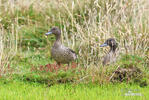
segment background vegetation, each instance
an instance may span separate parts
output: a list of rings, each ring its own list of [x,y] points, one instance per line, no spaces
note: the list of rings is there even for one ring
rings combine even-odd
[[[103,83],[109,83],[108,79],[112,76],[114,71],[118,68],[122,68],[133,67],[139,68],[143,74],[139,75],[135,81],[139,81],[139,85],[142,86],[142,84],[147,84],[148,80],[149,62],[149,18],[149,4],[148,0],[70,0],[4,0],[0,0],[0,65],[0,76],[8,80],[16,79],[25,81],[42,83],[47,84],[50,86],[56,83],[64,83],[68,82],[79,83],[88,83],[93,82],[102,84]],[[50,57],[50,50],[52,45],[55,40],[54,36],[45,37],[44,35],[52,26],[56,26],[60,28],[62,32],[62,43],[67,46],[73,49],[77,53],[78,57],[78,66],[72,64],[72,67],[68,70],[65,69],[66,65],[56,73],[55,70],[55,64],[54,60]],[[103,57],[109,48],[100,48],[99,45],[103,43],[106,39],[112,37],[116,39],[119,45],[119,59],[116,63],[106,67],[103,69],[101,62]],[[103,75],[103,70],[105,71]]]

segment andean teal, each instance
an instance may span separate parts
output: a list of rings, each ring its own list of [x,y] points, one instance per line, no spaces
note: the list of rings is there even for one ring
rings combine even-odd
[[[59,28],[55,27],[54,27],[47,33],[45,33],[45,35],[54,34],[56,38],[56,40],[53,46],[52,45],[51,54],[52,58],[56,61],[59,66],[61,62],[63,64],[68,64],[69,66],[69,63],[75,60],[76,60],[77,56],[75,52],[71,49],[67,47],[66,48],[63,44],[62,46],[61,39],[61,30]]]

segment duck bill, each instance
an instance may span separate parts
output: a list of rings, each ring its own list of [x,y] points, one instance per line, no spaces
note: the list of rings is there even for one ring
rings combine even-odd
[[[99,46],[102,47],[109,46],[105,43],[101,45]]]
[[[49,35],[52,34],[52,32],[48,32],[44,34],[47,36]]]

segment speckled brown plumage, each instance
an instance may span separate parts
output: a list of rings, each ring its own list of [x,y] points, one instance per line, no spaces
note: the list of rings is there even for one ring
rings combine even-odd
[[[100,47],[110,46],[110,50],[109,51],[106,55],[106,57],[105,55],[102,62],[104,66],[105,65],[116,62],[117,57],[116,50],[118,45],[115,40],[114,38],[110,38],[106,40],[104,44],[100,45]]]
[[[62,63],[64,64],[68,64],[73,61],[77,58],[77,56],[75,52],[69,48],[64,46],[65,45],[62,45],[60,40],[61,38],[61,32],[59,28],[55,27],[53,27],[49,32],[44,35],[54,34],[56,36],[56,40],[53,46],[52,45],[51,54],[52,57],[58,64]]]

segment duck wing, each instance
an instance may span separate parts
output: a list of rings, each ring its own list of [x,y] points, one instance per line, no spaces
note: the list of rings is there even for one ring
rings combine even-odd
[[[69,52],[70,50],[72,54],[73,53],[76,57],[77,59],[77,55],[76,52],[69,48],[68,47]]]
[[[77,55],[76,52],[69,48],[68,49],[68,50],[75,54],[76,55]]]

